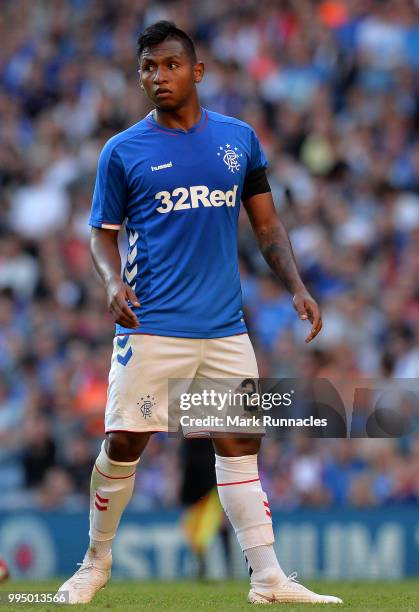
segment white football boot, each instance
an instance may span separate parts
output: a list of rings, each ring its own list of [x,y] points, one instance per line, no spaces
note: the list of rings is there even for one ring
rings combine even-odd
[[[278,582],[278,576],[276,572],[271,570],[266,570],[265,575],[258,576],[258,582],[263,581],[267,588],[252,587],[249,592],[247,602],[257,604],[288,603],[306,603],[337,604],[344,603],[341,599],[335,596],[321,595],[311,591],[305,587],[296,580],[297,575],[296,571],[290,574],[285,582]]]
[[[64,603],[74,604],[89,603],[97,592],[106,585],[111,575],[112,554],[110,553],[102,559],[85,558],[74,575],[61,585],[57,594],[68,592],[68,600]]]

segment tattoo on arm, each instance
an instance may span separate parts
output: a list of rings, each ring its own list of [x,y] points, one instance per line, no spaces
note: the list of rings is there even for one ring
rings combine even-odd
[[[284,284],[289,291],[294,294],[302,285],[302,281],[300,277],[290,241],[287,233],[280,223],[266,228],[262,228],[256,232],[257,239],[262,253],[266,261],[274,273]]]

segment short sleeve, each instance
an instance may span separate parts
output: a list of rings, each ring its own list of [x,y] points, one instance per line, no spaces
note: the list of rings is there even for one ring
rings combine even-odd
[[[268,165],[267,159],[261,145],[259,140],[256,135],[256,134],[252,128],[251,130],[250,157],[250,161],[247,169],[247,173],[251,172],[256,169],[262,167],[266,168]]]
[[[116,150],[115,145],[108,142],[105,146],[100,154],[89,223],[93,227],[118,230],[121,226],[126,216],[126,208],[127,188],[125,172],[121,157]]]

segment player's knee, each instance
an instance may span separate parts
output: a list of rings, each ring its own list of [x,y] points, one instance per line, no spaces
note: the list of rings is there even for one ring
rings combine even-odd
[[[149,438],[149,434],[143,433],[119,432],[112,432],[107,434],[106,451],[110,459],[115,461],[128,462],[135,461],[139,458],[147,443]]]
[[[213,442],[216,454],[228,457],[238,457],[248,455],[257,454],[260,448],[261,442],[260,438],[214,438]]]

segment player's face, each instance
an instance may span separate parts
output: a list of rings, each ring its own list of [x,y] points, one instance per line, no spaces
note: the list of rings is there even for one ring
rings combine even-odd
[[[156,107],[166,110],[175,110],[183,105],[193,92],[196,83],[202,79],[202,63],[193,64],[191,57],[186,51],[182,43],[176,39],[163,42],[143,51],[140,63],[140,82],[147,95]]]

